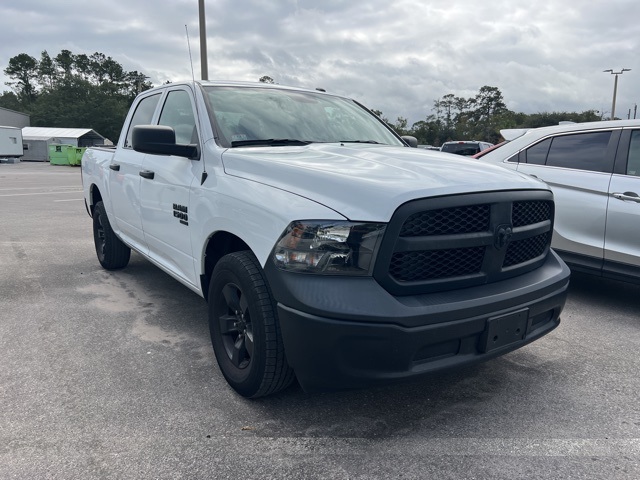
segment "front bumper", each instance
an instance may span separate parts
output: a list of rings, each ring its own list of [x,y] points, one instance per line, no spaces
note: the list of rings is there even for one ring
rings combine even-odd
[[[565,304],[570,273],[568,267],[552,251],[543,266],[529,273],[496,283],[444,292],[402,297],[393,297],[372,278],[336,277],[290,274],[267,264],[265,271],[277,303],[282,336],[288,361],[305,391],[319,391],[360,387],[414,377],[449,368],[477,363],[519,348],[545,335],[559,325],[561,312]]]

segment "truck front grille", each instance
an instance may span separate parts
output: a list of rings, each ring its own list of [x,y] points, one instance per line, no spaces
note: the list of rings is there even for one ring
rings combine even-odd
[[[454,196],[413,201],[403,205],[395,213],[386,231],[374,270],[374,277],[390,292],[397,295],[418,294],[495,282],[533,270],[542,264],[548,253],[552,235],[554,207],[550,191],[516,191]]]

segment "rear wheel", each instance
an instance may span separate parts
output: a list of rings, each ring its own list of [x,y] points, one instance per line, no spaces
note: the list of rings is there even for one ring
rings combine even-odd
[[[103,202],[99,200],[96,204],[93,211],[93,226],[94,242],[97,256],[100,263],[106,270],[113,270],[123,268],[129,263],[131,249],[121,241],[113,231],[109,222]]]
[[[294,374],[287,362],[282,341],[275,305],[259,262],[252,252],[243,251],[229,254],[223,257],[214,268],[209,288],[209,321],[212,344],[220,368],[226,380],[240,395],[251,398],[269,395],[285,388],[293,382]]]

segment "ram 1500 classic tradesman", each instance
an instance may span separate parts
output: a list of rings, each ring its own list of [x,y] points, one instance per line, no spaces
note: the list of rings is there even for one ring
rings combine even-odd
[[[223,82],[193,82],[164,85],[141,93],[131,107],[116,148],[88,148],[82,160],[84,195],[93,226],[97,257],[106,270],[125,268],[133,249],[208,301],[211,341],[220,369],[231,386],[244,397],[258,397],[284,389],[296,377],[305,390],[339,389],[397,380],[488,359],[525,345],[556,328],[566,297],[570,271],[549,247],[553,230],[554,205],[551,191],[544,183],[525,175],[454,156],[412,148],[376,116],[355,101],[328,93],[273,85]]]

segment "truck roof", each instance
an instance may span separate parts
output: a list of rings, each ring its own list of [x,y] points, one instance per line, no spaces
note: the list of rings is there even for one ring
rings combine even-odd
[[[326,94],[340,97],[344,97],[343,95],[339,95],[328,93],[323,89],[319,88],[313,88],[292,86],[279,84],[273,84],[261,82],[238,81],[222,80],[197,80],[193,81],[182,81],[161,85],[145,91],[141,93],[146,93],[180,85],[186,85],[192,87],[195,85],[206,86],[231,86],[253,88],[263,88],[267,89],[271,88],[275,89],[311,92],[319,94]]]

